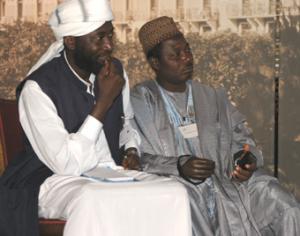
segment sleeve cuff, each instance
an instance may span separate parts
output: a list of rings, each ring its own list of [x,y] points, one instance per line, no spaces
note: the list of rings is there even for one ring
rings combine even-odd
[[[137,149],[138,154],[140,157],[141,153],[140,152],[138,143],[134,140],[131,140],[125,144],[125,150],[132,147]]]
[[[79,133],[84,136],[90,140],[95,141],[97,140],[102,130],[103,124],[98,120],[92,116],[90,115],[88,115],[86,119],[85,119],[78,132]]]

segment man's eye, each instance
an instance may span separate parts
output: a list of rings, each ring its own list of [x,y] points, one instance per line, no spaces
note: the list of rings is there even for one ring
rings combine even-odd
[[[114,34],[113,33],[109,33],[109,34],[102,35],[98,35],[97,39],[99,40],[103,40],[105,37],[109,37],[107,38],[112,39]]]
[[[174,60],[178,60],[180,57],[180,53],[176,54],[178,53],[173,53],[175,54],[170,54],[168,57],[169,59]]]
[[[189,53],[191,52],[191,50],[188,44],[184,49],[184,52]]]
[[[180,57],[181,50],[179,49],[175,49],[173,53],[170,55],[175,58]]]
[[[106,35],[98,35],[97,38],[98,40],[102,40],[105,36]]]

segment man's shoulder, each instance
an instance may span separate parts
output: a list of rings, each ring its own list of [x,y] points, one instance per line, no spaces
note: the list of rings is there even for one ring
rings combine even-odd
[[[154,90],[156,86],[154,80],[146,80],[142,82],[135,85],[132,89],[131,94],[134,96],[140,96],[146,94],[144,93],[148,93]]]
[[[27,77],[27,79],[36,80],[40,80],[43,78],[49,78],[54,77],[52,78],[57,78],[57,73],[61,73],[62,71],[62,66],[64,66],[64,59],[61,57],[57,57],[48,62],[47,62],[40,67],[35,71]]]
[[[40,87],[46,87],[50,85],[48,84],[57,84],[57,80],[61,77],[58,75],[64,73],[65,70],[63,69],[64,65],[63,61],[64,59],[60,57],[57,57],[48,62],[44,64],[36,70],[34,71],[28,76],[18,85],[16,89],[16,93],[17,97],[19,96],[25,84],[28,80],[34,81],[38,83]]]
[[[152,104],[157,102],[159,92],[157,87],[154,81],[152,80],[146,80],[134,86],[134,87],[131,91],[131,102],[133,106],[133,107],[137,108],[141,107],[145,108],[145,105]]]
[[[200,91],[208,95],[208,94],[213,95],[224,95],[226,94],[226,90],[225,88],[220,86],[216,87],[210,85],[204,84],[199,81],[195,80],[192,81],[192,86],[194,91],[200,92]]]

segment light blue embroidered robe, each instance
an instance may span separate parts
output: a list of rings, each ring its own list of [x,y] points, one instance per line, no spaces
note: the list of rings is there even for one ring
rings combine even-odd
[[[261,167],[263,166],[263,158],[260,151],[256,147],[249,130],[245,125],[245,118],[228,100],[224,89],[214,89],[203,85],[196,81],[192,82],[194,105],[199,136],[199,144],[204,158],[214,160],[216,164],[215,173],[212,177],[216,199],[216,221],[212,222],[208,215],[205,201],[208,187],[206,182],[197,186],[192,185],[178,176],[177,164],[178,156],[176,152],[176,143],[173,129],[170,124],[157,85],[151,80],[136,86],[131,92],[131,100],[135,114],[135,120],[134,125],[141,135],[142,141],[142,164],[145,171],[170,176],[183,183],[189,193],[193,226],[193,236],[226,235],[247,235],[251,236],[260,235],[280,235],[293,236],[300,235],[300,214],[299,205],[295,198],[281,187],[275,178],[266,174]],[[248,143],[251,151],[257,158],[258,169],[248,181],[241,184],[230,179],[233,164],[232,155],[242,148],[243,143]]]

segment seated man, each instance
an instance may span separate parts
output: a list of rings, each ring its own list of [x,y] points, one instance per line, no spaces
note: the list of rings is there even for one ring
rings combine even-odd
[[[201,84],[197,81],[192,81],[193,67],[193,57],[189,46],[184,36],[178,29],[172,18],[166,17],[160,17],[144,24],[139,32],[139,38],[148,61],[156,75],[155,80],[148,80],[136,86],[131,93],[131,100],[135,114],[135,125],[139,131],[142,140],[141,151],[141,164],[145,171],[158,174],[171,176],[184,184],[189,194],[194,235],[280,235],[293,236],[300,235],[300,214],[298,202],[278,184],[277,179],[267,175],[262,170],[263,158],[260,152],[256,147],[249,130],[245,125],[245,119],[229,101],[223,89],[215,89]],[[238,161],[235,166],[234,160]]]
[[[153,184],[149,180],[145,186],[138,182],[117,184],[102,183],[80,175],[98,166],[110,167],[118,170],[116,164],[129,169],[139,170],[138,149],[139,137],[129,124],[129,120],[133,115],[129,99],[129,90],[128,79],[119,60],[112,57],[113,37],[112,13],[108,0],[68,0],[59,5],[52,15],[49,22],[57,39],[31,70],[26,78],[18,88],[19,111],[20,121],[27,138],[26,150],[10,164],[0,180],[0,236],[38,236],[38,217],[67,219],[64,231],[64,236],[132,235],[164,235],[174,235],[169,222],[178,226],[173,229],[178,230],[179,234],[188,236],[190,231],[189,220],[189,207],[185,189],[175,182],[163,181],[166,185],[160,186],[158,180]],[[140,179],[146,178],[145,174],[131,171],[132,175]],[[157,218],[157,211],[163,209],[167,213]],[[185,217],[183,221],[173,210]],[[125,153],[119,149],[125,145]],[[149,192],[145,190],[149,185]],[[147,211],[147,217],[143,217]]]

